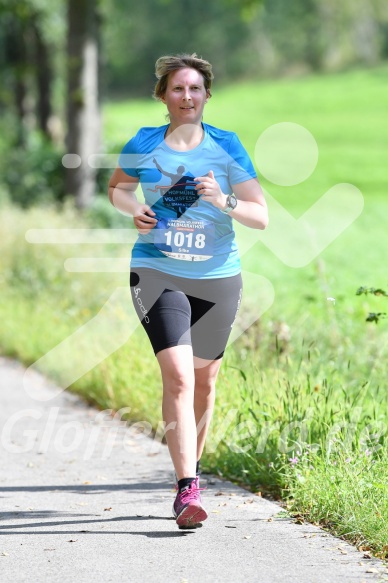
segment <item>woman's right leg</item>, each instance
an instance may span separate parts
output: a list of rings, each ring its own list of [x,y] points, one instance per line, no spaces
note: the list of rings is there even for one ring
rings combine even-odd
[[[162,413],[166,428],[166,439],[178,479],[196,476],[196,430],[194,408],[194,362],[190,336],[191,308],[188,298],[176,286],[173,278],[157,271],[145,268],[131,271],[131,291],[134,305],[142,324],[148,335],[160,366],[163,384],[163,398]]]
[[[197,443],[197,433],[194,406],[194,389],[195,385],[194,362],[190,333],[191,319],[191,306],[187,297],[175,284],[173,280],[151,270],[142,269],[131,273],[131,292],[135,308],[149,337],[160,366],[163,384],[163,418],[166,425],[166,439],[177,476],[179,489],[174,503],[173,510],[179,528],[194,528],[208,517],[202,505],[196,477]]]
[[[161,350],[156,355],[160,366],[163,384],[163,393],[162,412],[166,430],[166,440],[178,480],[190,477],[196,477],[197,441],[196,421],[194,411],[194,390],[195,382],[192,347],[188,345],[180,345]]]

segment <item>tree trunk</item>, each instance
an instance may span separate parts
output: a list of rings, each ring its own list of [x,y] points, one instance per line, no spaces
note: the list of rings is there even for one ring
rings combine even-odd
[[[67,137],[66,142],[68,153],[79,156],[80,166],[66,169],[66,192],[74,196],[78,208],[86,208],[92,203],[96,186],[96,171],[88,165],[88,157],[98,152],[100,141],[100,117],[98,93],[99,61],[98,57],[99,23],[96,0],[68,0],[68,34],[67,57],[68,86],[67,103]]]
[[[25,36],[25,30],[22,22],[12,15],[7,20],[3,31],[4,37],[4,55],[5,61],[11,73],[11,79],[14,102],[17,119],[16,145],[20,146],[24,146],[26,141],[26,129],[25,122],[27,114],[26,107],[26,98],[28,93],[27,76],[27,50]]]
[[[37,95],[37,99],[36,108],[38,123],[41,130],[47,137],[51,138],[48,126],[49,119],[52,113],[51,102],[52,71],[51,66],[48,46],[42,36],[39,26],[39,22],[36,15],[31,24],[34,37],[35,50],[34,53],[34,69],[36,77]]]

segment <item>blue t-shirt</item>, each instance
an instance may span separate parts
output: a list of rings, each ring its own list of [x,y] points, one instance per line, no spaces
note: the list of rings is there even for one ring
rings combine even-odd
[[[250,158],[235,133],[222,130],[204,123],[204,139],[195,149],[181,152],[170,149],[163,139],[168,126],[142,128],[124,147],[119,158],[119,165],[128,175],[139,179],[146,202],[156,214],[159,228],[153,228],[148,235],[139,235],[132,251],[131,267],[149,267],[172,275],[195,279],[228,277],[238,274],[241,269],[232,218],[210,203],[202,200],[195,189],[194,177],[206,176],[211,169],[224,194],[233,193],[233,185],[249,180],[257,176]],[[193,255],[179,255],[178,251],[189,252]],[[181,260],[176,258],[191,257],[193,260]],[[172,250],[178,253],[166,253]]]

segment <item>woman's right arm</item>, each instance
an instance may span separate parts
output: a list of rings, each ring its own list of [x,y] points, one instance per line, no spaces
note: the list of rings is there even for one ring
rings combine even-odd
[[[148,205],[140,203],[137,199],[135,192],[138,186],[139,182],[138,178],[132,177],[125,173],[119,166],[113,173],[110,179],[108,187],[108,194],[111,204],[121,212],[126,215],[133,216],[134,223],[140,234],[148,234],[158,221],[154,218],[155,214]]]

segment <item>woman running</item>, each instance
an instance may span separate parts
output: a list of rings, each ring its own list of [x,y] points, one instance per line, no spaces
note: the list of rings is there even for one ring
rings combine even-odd
[[[153,96],[167,106],[169,123],[158,127],[143,127],[123,148],[118,165],[109,181],[109,197],[112,204],[121,211],[132,215],[139,234],[132,251],[130,283],[134,306],[151,343],[160,367],[163,386],[162,414],[165,425],[167,443],[177,478],[177,492],[173,507],[176,522],[180,528],[196,528],[208,517],[201,500],[199,481],[199,465],[213,411],[216,381],[225,348],[241,301],[242,289],[240,260],[233,227],[234,220],[250,228],[264,229],[268,222],[267,207],[251,160],[235,133],[217,128],[202,122],[204,108],[211,96],[212,66],[194,53],[160,57],[156,63],[156,84]],[[145,202],[139,201],[135,193],[140,182]]]

